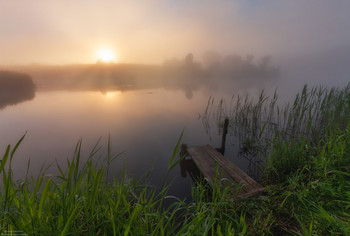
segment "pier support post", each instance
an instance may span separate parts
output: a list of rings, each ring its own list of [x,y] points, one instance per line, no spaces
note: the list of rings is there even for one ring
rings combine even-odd
[[[219,151],[223,156],[225,152],[226,138],[228,131],[229,119],[226,117],[224,121],[224,123],[222,135],[222,140],[221,147]]]

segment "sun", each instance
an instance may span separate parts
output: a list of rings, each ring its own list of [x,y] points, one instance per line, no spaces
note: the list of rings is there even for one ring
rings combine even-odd
[[[108,49],[103,49],[99,51],[97,55],[98,59],[99,62],[106,63],[111,63],[116,61],[116,57],[114,52],[112,50]]]
[[[104,94],[105,96],[105,98],[110,99],[111,99],[115,98],[119,96],[121,92],[119,91],[108,91]]]

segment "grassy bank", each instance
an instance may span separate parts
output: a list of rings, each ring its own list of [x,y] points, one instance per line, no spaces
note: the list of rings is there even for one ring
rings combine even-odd
[[[194,201],[190,204],[166,194],[168,187],[156,190],[148,185],[146,179],[135,180],[127,177],[123,171],[120,179],[107,183],[108,168],[113,158],[108,150],[108,154],[103,164],[93,158],[98,155],[99,148],[95,147],[92,151],[86,163],[80,163],[81,155],[81,142],[78,143],[72,159],[67,160],[67,167],[56,166],[60,174],[56,176],[48,175],[44,166],[37,177],[32,177],[28,172],[26,178],[19,182],[13,179],[11,163],[17,149],[23,138],[14,147],[8,146],[2,158],[0,168],[1,179],[0,206],[0,235],[131,235],[200,235],[217,232],[223,234],[244,233],[248,230],[244,214],[232,207],[231,202],[222,201],[228,197],[218,189],[210,193],[205,183],[193,189],[192,193]],[[175,166],[177,152],[180,143],[178,143],[173,156],[172,161],[169,165],[169,171]],[[171,198],[173,203],[165,208],[164,202]]]
[[[278,96],[276,92],[271,98],[262,92],[258,98],[234,96],[228,104],[224,99],[215,104],[213,97],[209,100],[207,108],[203,115],[203,120],[206,128],[210,129],[210,123],[214,120],[220,130],[224,118],[228,117],[230,121],[230,133],[239,138],[240,154],[254,162],[260,173],[260,179],[268,189],[268,195],[259,199],[249,200],[253,207],[252,209],[243,208],[254,222],[259,221],[261,214],[266,222],[266,233],[283,233],[310,235],[333,234],[348,235],[350,231],[350,217],[348,213],[350,209],[350,112],[350,84],[342,88],[334,88],[330,89],[319,86],[310,89],[306,85],[293,101],[281,106],[278,103]],[[254,225],[253,229],[257,228],[260,223]]]
[[[122,172],[121,177],[111,182],[107,182],[108,169],[113,157],[108,144],[105,161],[95,160],[100,150],[97,146],[93,148],[85,163],[81,163],[81,141],[77,145],[73,156],[64,167],[55,164],[60,174],[56,176],[47,175],[45,166],[37,177],[31,177],[30,173],[20,182],[13,179],[11,164],[21,140],[14,147],[8,146],[0,162],[1,185],[0,190],[0,235],[22,234],[35,235],[246,235],[282,235],[286,234],[305,235],[350,235],[350,125],[349,121],[350,91],[349,86],[343,89],[328,90],[321,88],[309,90],[305,88],[292,104],[279,109],[276,103],[277,95],[270,100],[263,96],[255,102],[248,98],[235,105],[229,114],[217,113],[220,109],[225,112],[230,111],[230,107],[224,108],[223,101],[215,111],[215,117],[229,116],[231,120],[230,132],[240,136],[242,147],[251,152],[252,156],[264,160],[263,179],[268,190],[266,195],[257,198],[239,199],[228,195],[229,190],[221,188],[218,183],[211,191],[207,187],[205,181],[192,187],[192,202],[188,203],[167,194],[167,188],[156,189],[149,186],[146,179],[130,179]],[[169,172],[176,164],[180,141],[176,146],[169,165]],[[162,204],[170,198],[173,202],[169,207]]]

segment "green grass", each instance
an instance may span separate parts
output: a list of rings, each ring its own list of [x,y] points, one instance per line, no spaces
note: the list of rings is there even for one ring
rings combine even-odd
[[[329,90],[321,88],[308,90],[306,86],[293,104],[277,110],[277,95],[273,96],[272,103],[267,103],[268,99],[261,95],[257,104],[248,99],[231,113],[231,132],[241,136],[244,146],[254,154],[264,154],[266,159],[263,171],[267,194],[259,197],[243,199],[233,198],[230,190],[217,183],[210,190],[205,181],[200,182],[192,187],[192,201],[188,203],[166,193],[169,187],[165,185],[159,189],[154,188],[147,184],[147,178],[136,179],[128,178],[123,168],[120,178],[107,182],[109,166],[117,156],[112,155],[110,139],[107,144],[107,154],[104,160],[94,159],[100,156],[101,146],[97,143],[86,158],[81,151],[82,142],[78,141],[73,155],[64,166],[56,165],[58,175],[53,176],[46,173],[48,166],[43,166],[40,172],[33,177],[29,172],[30,164],[25,178],[20,182],[13,179],[12,162],[23,138],[14,147],[8,146],[0,162],[0,235],[13,235],[21,233],[31,235],[287,235],[350,235],[350,131],[349,110],[350,98],[349,86],[345,88]],[[179,161],[177,157],[181,141],[182,132],[180,138],[169,161],[168,171],[172,171]],[[171,206],[163,203],[170,200]],[[321,111],[313,110],[317,106]],[[224,109],[223,101],[220,109]],[[282,118],[277,114],[283,114]]]
[[[222,98],[217,104],[212,96],[208,102],[207,107],[202,116],[202,120],[205,127],[209,132],[214,122],[220,133],[225,117],[229,118],[229,133],[238,138],[242,156],[253,159],[261,171],[265,166],[265,161],[270,158],[275,146],[288,143],[291,147],[286,149],[294,152],[294,141],[300,142],[307,141],[309,146],[317,146],[318,142],[329,134],[329,132],[337,128],[345,129],[350,119],[350,83],[343,88],[333,88],[329,89],[321,86],[309,88],[306,84],[301,92],[296,95],[294,100],[283,105],[279,104],[277,90],[272,96],[268,96],[262,91],[257,98],[249,96],[242,97],[239,95],[232,97],[229,103]],[[296,171],[293,163],[291,171]],[[285,170],[277,169],[278,172],[285,172]],[[283,164],[282,169],[287,167]],[[294,161],[299,162],[296,158]]]
[[[276,163],[269,163],[268,168],[272,168],[281,169],[284,165],[288,171],[283,173],[273,173],[273,178],[266,179],[273,183],[269,185],[273,188],[270,193],[275,202],[274,204],[277,210],[275,214],[285,219],[292,220],[298,227],[291,229],[286,228],[288,231],[300,234],[308,235],[333,234],[348,235],[350,232],[350,171],[350,125],[345,129],[338,129],[332,132],[326,137],[320,140],[316,146],[311,146],[304,140],[300,141],[296,141],[292,144],[279,144],[274,148],[272,160],[276,160]],[[299,163],[298,167],[293,163]],[[267,170],[268,173],[275,170]],[[278,156],[281,161],[277,162]]]
[[[262,179],[268,190],[268,195],[257,199],[248,200],[240,205],[246,213],[247,219],[252,219],[249,223],[253,225],[252,234],[260,234],[259,225],[265,225],[263,232],[278,234],[285,233],[300,235],[350,235],[350,229],[350,163],[350,83],[346,87],[329,89],[322,87],[309,88],[305,86],[301,93],[297,94],[293,102],[281,107],[278,103],[278,97],[276,92],[272,97],[268,97],[262,92],[257,99],[249,98],[233,97],[229,106],[221,99],[216,105],[213,98],[209,100],[207,108],[203,115],[203,120],[206,128],[210,129],[210,121],[214,120],[218,128],[222,128],[223,119],[227,116],[230,120],[230,132],[239,138],[241,151],[246,154],[260,166]]]
[[[59,175],[54,176],[45,174],[47,167],[43,166],[38,176],[34,178],[28,173],[22,182],[14,181],[12,171],[12,162],[16,149],[20,146],[23,136],[13,149],[9,144],[1,160],[0,170],[2,184],[0,190],[0,236],[17,232],[30,235],[209,235],[225,235],[236,232],[247,232],[247,227],[244,216],[227,207],[231,203],[221,200],[228,197],[220,192],[213,192],[211,202],[207,201],[208,189],[204,187],[193,188],[194,202],[189,204],[175,197],[167,195],[168,186],[158,190],[149,186],[146,179],[135,180],[127,177],[123,170],[121,179],[107,182],[108,169],[112,159],[109,141],[108,146],[106,161],[94,160],[100,150],[96,144],[85,163],[81,163],[81,140],[77,144],[74,154],[65,167],[56,164]],[[173,169],[180,142],[178,142],[169,166],[169,170]],[[165,208],[164,202],[171,199],[173,203]],[[222,220],[229,216],[228,220]]]

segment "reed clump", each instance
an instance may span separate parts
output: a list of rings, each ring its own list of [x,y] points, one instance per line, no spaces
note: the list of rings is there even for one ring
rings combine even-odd
[[[86,163],[80,163],[81,153],[81,140],[77,145],[72,159],[67,161],[67,165],[64,169],[57,163],[57,169],[60,174],[55,176],[46,174],[47,168],[43,167],[37,177],[33,177],[27,174],[22,182],[13,181],[11,161],[23,137],[14,148],[8,146],[1,161],[0,170],[2,177],[2,182],[0,194],[0,205],[1,209],[0,220],[0,235],[52,235],[133,235],[137,232],[151,232],[156,229],[165,231],[172,227],[173,216],[162,217],[158,203],[164,199],[165,190],[159,193],[145,184],[143,180],[128,179],[124,172],[121,179],[110,183],[106,183],[108,166],[112,156],[106,158],[107,165],[102,165],[93,159],[98,151],[95,145]]]
[[[261,223],[265,222],[265,232],[284,233],[299,235],[350,235],[350,229],[350,194],[350,83],[346,87],[329,89],[322,87],[309,88],[305,85],[302,92],[296,95],[294,101],[283,106],[279,106],[277,92],[270,98],[262,92],[258,99],[233,97],[229,106],[223,99],[216,105],[213,98],[209,100],[207,108],[203,115],[205,127],[210,128],[210,123],[214,120],[220,130],[222,122],[225,117],[230,118],[230,132],[238,137],[240,144],[241,151],[259,165],[262,179],[268,190],[267,196],[248,201],[250,204],[240,204],[250,217]],[[262,216],[268,219],[267,223],[263,220]]]
[[[328,88],[320,86],[311,88],[305,85],[301,92],[296,95],[294,101],[283,104],[279,104],[277,90],[272,96],[268,96],[262,91],[256,99],[247,95],[243,97],[239,95],[232,97],[229,103],[222,98],[217,104],[214,98],[210,98],[202,117],[203,124],[207,131],[210,131],[213,120],[220,133],[225,118],[229,118],[229,132],[239,140],[240,153],[242,156],[253,160],[260,170],[266,169],[266,162],[271,167],[269,172],[273,171],[283,173],[286,171],[282,159],[275,160],[271,154],[276,146],[283,144],[291,146],[288,150],[298,152],[297,148],[293,146],[296,142],[314,146],[323,138],[336,128],[345,129],[350,119],[350,83],[343,88]],[[299,160],[295,159],[291,165],[291,171],[295,171],[294,165],[298,166]],[[284,168],[278,168],[277,162],[281,163]],[[289,158],[285,159],[289,161],[293,161]],[[274,162],[273,166],[270,162]]]
[[[78,142],[73,157],[67,160],[67,166],[63,167],[56,163],[59,175],[51,175],[47,174],[48,167],[43,166],[36,178],[29,174],[29,163],[26,177],[21,181],[14,181],[12,161],[19,146],[24,137],[13,147],[8,146],[0,162],[1,185],[0,190],[0,235],[204,235],[208,234],[227,235],[248,232],[244,214],[236,211],[231,203],[223,200],[228,198],[224,193],[217,191],[210,192],[211,200],[207,200],[209,192],[204,184],[192,189],[195,202],[187,203],[182,199],[167,195],[168,185],[158,189],[149,185],[146,178],[136,179],[128,178],[123,168],[120,178],[107,183],[108,167],[116,156],[111,155],[110,142],[108,142],[107,158],[103,161],[94,159],[99,155],[100,149],[95,146],[88,157],[86,162],[82,163],[81,149],[82,141]],[[169,171],[176,166],[175,158],[180,143],[179,141],[169,165]],[[171,204],[166,206],[163,202],[171,200]]]

